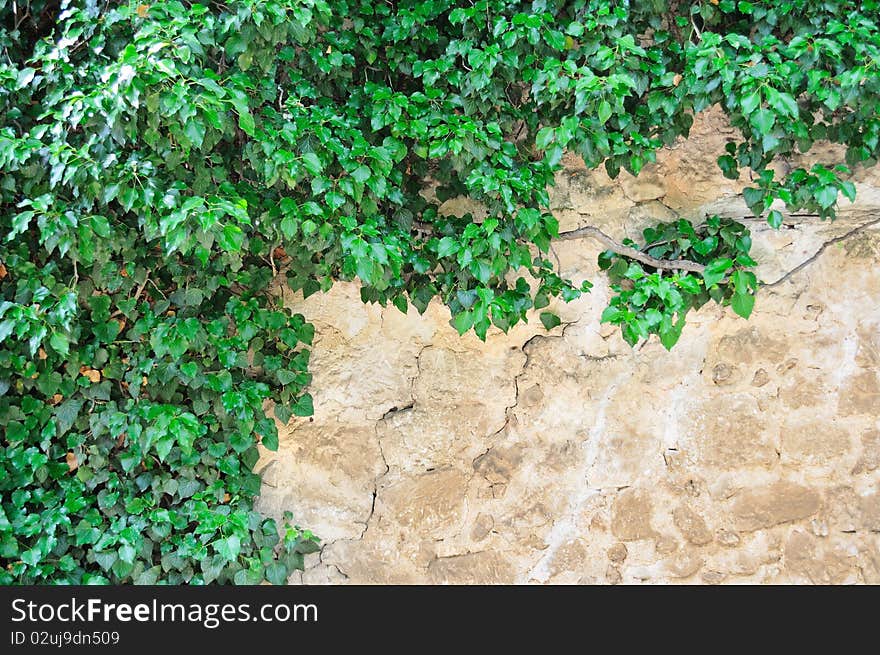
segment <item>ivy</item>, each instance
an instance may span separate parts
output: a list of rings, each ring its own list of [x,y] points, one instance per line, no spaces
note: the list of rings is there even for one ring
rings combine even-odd
[[[729,305],[735,313],[746,319],[751,315],[759,285],[756,275],[747,269],[757,264],[749,255],[751,244],[750,231],[741,223],[714,215],[697,227],[684,219],[647,228],[643,231],[644,244],[639,246],[631,240],[625,240],[623,244],[663,261],[687,260],[702,265],[701,274],[677,270],[670,274],[611,251],[605,251],[599,255],[599,265],[608,275],[615,293],[601,317],[601,321],[621,326],[622,337],[632,346],[655,333],[668,351],[679,341],[688,311],[699,308],[711,300],[722,305]]]
[[[449,306],[453,328],[485,338],[491,329],[507,330],[535,311],[548,330],[560,324],[548,305],[590,292],[591,282],[575,283],[557,270],[550,247],[561,235],[547,192],[567,150],[611,174],[639,173],[663,147],[688,134],[695,114],[718,104],[738,130],[717,163],[728,178],[752,172],[745,199],[752,212],[778,228],[783,219],[774,202],[832,219],[841,196],[853,200],[852,169],[875,164],[880,146],[878,2],[595,0],[473,1],[257,0],[94,3],[89,0],[0,0],[0,228],[0,557],[0,582],[282,582],[317,542],[310,532],[263,519],[255,513],[257,447],[277,448],[279,423],[313,413],[308,365],[313,326],[282,307],[276,281],[305,296],[329,289],[336,280],[360,280],[362,300],[423,312],[434,297]],[[643,244],[619,244],[600,259],[617,291],[602,319],[620,326],[630,344],[656,333],[667,348],[678,340],[687,311],[711,299],[748,318],[758,290],[745,227],[714,217],[697,226],[681,221],[645,232]],[[810,150],[818,140],[845,145],[845,162],[826,161],[778,176],[773,162]],[[442,214],[442,202],[466,195],[483,206],[479,216]]]

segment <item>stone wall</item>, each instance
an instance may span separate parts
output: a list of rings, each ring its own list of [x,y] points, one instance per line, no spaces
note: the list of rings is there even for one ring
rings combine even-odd
[[[324,548],[292,582],[319,583],[785,583],[880,583],[880,230],[850,231],[880,216],[879,178],[856,174],[860,199],[833,224],[793,215],[779,232],[751,222],[760,277],[771,282],[809,259],[810,263],[779,286],[762,291],[749,322],[713,305],[691,314],[679,345],[669,354],[655,341],[631,350],[615,330],[598,322],[609,291],[595,264],[599,246],[591,241],[557,243],[553,248],[564,273],[596,282],[592,294],[558,309],[564,322],[548,334],[537,320],[481,342],[472,335],[457,336],[445,308],[433,303],[424,316],[360,304],[356,285],[340,284],[327,295],[287,301],[317,325],[313,357],[315,416],[284,427],[279,452],[262,454],[263,511],[278,516],[287,509],[324,539]],[[731,132],[719,114],[704,114],[688,141],[663,153],[656,166],[637,177],[613,181],[570,158],[551,195],[563,230],[592,223],[619,237],[637,235],[644,224],[679,214],[696,218],[708,212],[746,217],[739,184],[723,178],[714,162]],[[841,153],[827,147],[819,157],[836,161]]]

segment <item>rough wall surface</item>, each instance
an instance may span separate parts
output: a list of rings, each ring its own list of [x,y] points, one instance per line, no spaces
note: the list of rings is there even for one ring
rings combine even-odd
[[[669,354],[655,341],[631,350],[613,329],[598,322],[609,292],[595,264],[599,246],[588,240],[554,245],[563,272],[596,282],[592,294],[558,308],[564,323],[549,333],[536,321],[481,341],[456,335],[445,307],[432,304],[425,316],[360,304],[356,285],[340,284],[327,295],[288,301],[317,325],[313,357],[315,416],[284,427],[279,452],[263,454],[262,511],[278,516],[287,509],[324,539],[324,547],[291,582],[320,583],[880,583],[880,225],[849,234],[855,228],[880,217],[880,185],[875,174],[857,176],[860,200],[832,224],[793,215],[779,232],[752,222],[759,277],[772,282],[808,259],[810,263],[773,288],[763,290],[749,322],[713,305],[691,314],[679,345]],[[693,218],[709,213],[746,216],[738,183],[722,178],[714,162],[731,132],[716,113],[703,116],[688,141],[663,153],[651,172],[614,182],[571,161],[551,193],[563,230],[591,223],[618,237],[637,235],[644,224],[680,214]]]

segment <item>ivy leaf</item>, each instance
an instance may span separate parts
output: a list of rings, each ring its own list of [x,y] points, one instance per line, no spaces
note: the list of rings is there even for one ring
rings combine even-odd
[[[254,136],[255,132],[255,121],[253,116],[249,111],[245,110],[239,112],[238,125],[243,132],[250,136]]]
[[[597,111],[597,116],[599,120],[602,124],[606,123],[612,115],[612,109],[611,105],[607,100],[603,100],[599,105]]]
[[[764,190],[755,188],[748,187],[743,190],[743,195],[746,203],[756,216],[760,216],[764,209],[765,204],[765,194]]]
[[[50,337],[49,343],[52,348],[61,355],[65,357],[69,355],[70,342],[68,336],[60,332],[53,332]]]
[[[661,322],[659,330],[659,336],[661,343],[666,350],[671,350],[680,338],[684,323],[683,316],[678,322],[673,322],[671,317],[666,316]]]
[[[308,172],[313,175],[317,175],[322,172],[323,168],[322,162],[316,154],[312,152],[305,152],[302,157],[303,164]]]
[[[244,240],[244,234],[240,227],[233,224],[228,224],[223,227],[218,236],[218,241],[220,245],[225,251],[236,252],[241,250]]]
[[[274,585],[286,585],[288,572],[285,566],[278,562],[274,562],[266,567],[265,577],[267,581]]]
[[[277,451],[279,446],[279,439],[277,431],[273,431],[263,435],[261,440],[261,444],[267,449],[271,451]]]
[[[604,309],[599,322],[603,323],[617,323],[622,317],[624,313],[619,307],[611,305]]]
[[[312,416],[314,412],[313,400],[310,394],[306,393],[301,396],[293,405],[291,409],[293,414],[301,417]]]
[[[746,319],[750,318],[755,302],[755,296],[746,292],[742,293],[737,292],[731,297],[731,307],[738,315]]]
[[[815,197],[820,206],[825,209],[832,207],[836,203],[838,195],[838,189],[835,187],[830,185],[821,187],[815,192]]]
[[[543,150],[547,148],[552,143],[555,138],[555,130],[551,127],[544,127],[539,130],[536,135],[535,142],[536,147]]]
[[[468,331],[474,325],[474,314],[470,311],[464,311],[457,314],[453,317],[452,324],[458,332],[461,335]]]
[[[768,224],[774,229],[778,229],[782,226],[784,219],[782,214],[777,210],[771,210],[768,215],[767,220]]]
[[[199,120],[191,119],[185,123],[184,132],[194,147],[200,148],[204,140],[206,129],[205,125]]]
[[[546,330],[551,330],[555,327],[561,324],[560,318],[556,314],[549,312],[542,312],[540,315],[540,319]]]
[[[233,561],[237,559],[241,550],[241,542],[239,537],[232,534],[231,536],[214,541],[213,545],[218,554],[228,561]]]
[[[713,261],[706,266],[703,272],[703,277],[706,287],[708,288],[721,281],[724,277],[728,269],[732,266],[733,262],[730,258],[720,258]]]
[[[685,275],[680,277],[676,280],[676,284],[681,288],[688,293],[696,295],[702,291],[698,278],[690,275]]]
[[[367,166],[361,165],[352,172],[352,176],[357,183],[363,184],[370,178],[371,174],[371,170]]]
[[[760,92],[756,91],[740,97],[740,106],[744,114],[748,115],[753,113],[757,109],[761,102]]]
[[[458,242],[451,237],[444,237],[438,242],[437,253],[439,258],[447,257],[458,252],[460,247]]]

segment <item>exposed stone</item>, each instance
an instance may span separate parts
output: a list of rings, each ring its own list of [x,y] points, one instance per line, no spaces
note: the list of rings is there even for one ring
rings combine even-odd
[[[473,470],[492,484],[507,483],[521,461],[521,454],[518,448],[509,448],[497,447],[481,455],[473,461]]]
[[[712,532],[707,525],[704,519],[686,504],[681,504],[673,511],[673,517],[675,525],[687,541],[695,545],[704,545],[710,543],[713,538]]]
[[[769,335],[779,333],[753,325],[749,327],[742,328],[731,334],[724,335],[718,343],[716,353],[718,357],[726,361],[733,361],[744,364],[748,364],[765,362],[775,364],[781,362],[789,350],[789,345],[785,341]]]
[[[607,555],[610,561],[616,563],[620,563],[626,560],[628,552],[626,545],[623,543],[618,543],[608,549]]]
[[[810,517],[818,511],[820,506],[820,496],[815,490],[787,481],[781,480],[770,485],[746,490],[736,498],[733,509],[739,530],[752,531]]]
[[[742,393],[736,395],[714,396],[709,400],[696,404],[692,410],[689,443],[693,443],[694,449],[700,463],[707,466],[725,469],[739,468],[745,466],[770,466],[776,463],[778,457],[771,436],[768,432],[755,399]]]
[[[722,529],[717,532],[716,537],[717,543],[725,547],[730,548],[736,547],[740,544],[741,540],[737,533]]]
[[[880,404],[880,382],[877,371],[868,370],[859,373],[851,377],[845,384],[839,396],[839,411],[842,415],[847,416],[868,413],[875,410]]]
[[[798,362],[797,358],[790,358],[779,364],[776,368],[777,373],[783,375],[787,373],[796,367]],[[803,383],[803,379],[800,379],[799,382]]]
[[[851,448],[847,432],[833,425],[817,425],[813,423],[798,423],[786,420],[781,432],[782,455],[785,462],[795,462],[814,465],[833,465],[833,459],[843,456]]]
[[[635,177],[625,172],[621,173],[621,179],[622,187],[627,198],[635,202],[644,202],[661,198],[667,193],[663,179],[656,173],[654,167],[646,166],[639,176]]]
[[[380,497],[383,514],[387,512],[395,517],[397,522],[402,526],[423,535],[444,535],[456,529],[460,520],[463,507],[462,489],[466,481],[465,477],[460,471],[453,469],[428,472],[415,478],[404,480],[383,490]]]
[[[769,376],[766,370],[760,367],[754,374],[751,384],[755,387],[762,387],[769,382]]]
[[[853,533],[860,529],[862,525],[862,515],[861,498],[851,486],[837,486],[826,490],[822,517],[833,531]]]
[[[725,580],[726,576],[723,572],[713,570],[704,571],[701,575],[701,580],[707,584],[719,584]]]
[[[861,515],[861,527],[866,530],[880,532],[880,492],[864,496],[860,501]]]
[[[613,504],[612,509],[611,532],[622,541],[633,541],[652,538],[655,533],[651,524],[652,514],[652,501],[647,491],[635,489],[628,489],[618,495]]]
[[[861,454],[852,472],[854,475],[868,472],[872,472],[880,468],[880,431],[873,429],[864,432],[861,437],[861,441],[862,449]]]
[[[481,512],[476,518],[473,525],[471,533],[471,538],[475,541],[480,541],[486,538],[494,525],[494,520],[492,516]]]
[[[785,570],[793,579],[814,584],[841,584],[856,581],[857,575],[854,569],[855,557],[839,547],[817,539],[797,528],[791,534],[785,546],[784,556],[785,560]]]
[[[587,552],[583,541],[579,539],[573,539],[561,545],[553,555],[549,568],[552,577],[562,573],[568,573],[580,571],[584,566],[585,560],[587,556]]]
[[[511,584],[514,580],[515,574],[512,566],[500,553],[486,551],[476,552],[438,559],[431,562],[427,568],[429,581],[434,584]]]
[[[712,375],[713,382],[717,385],[724,385],[732,383],[734,374],[736,369],[725,363],[719,363],[713,368]]]
[[[667,555],[673,553],[678,550],[679,542],[673,537],[666,534],[655,539],[654,546],[655,552],[659,555]]]
[[[666,562],[665,569],[670,576],[674,578],[687,578],[698,572],[704,563],[703,559],[696,553],[689,551],[682,551],[674,556]]]

